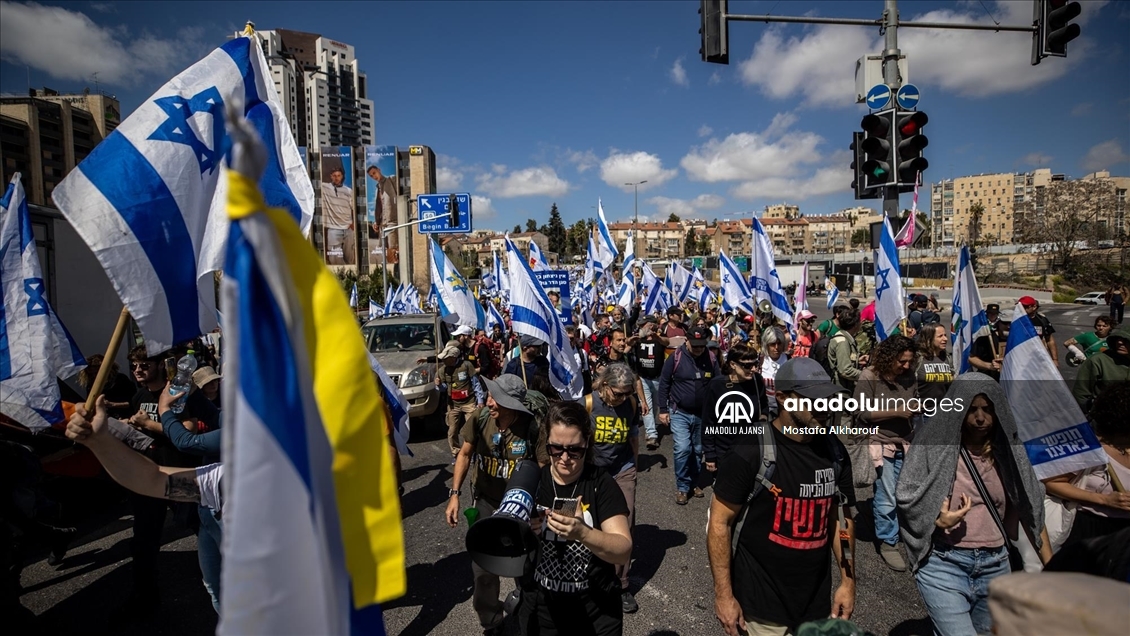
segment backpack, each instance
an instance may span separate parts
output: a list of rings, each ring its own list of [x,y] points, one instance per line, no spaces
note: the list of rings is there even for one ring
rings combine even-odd
[[[833,374],[828,356],[828,350],[832,337],[825,336],[818,339],[810,348],[809,357],[819,363],[828,374],[830,378]]]
[[[860,355],[867,354],[875,345],[877,341],[873,321],[868,320],[861,323],[861,328],[854,338],[856,342],[857,348]]]
[[[712,371],[716,374],[720,373],[720,366],[713,349],[708,347],[707,350],[712,367]],[[682,352],[684,351],[684,347],[680,347],[675,350],[674,356],[675,360],[673,364],[672,373],[672,377],[677,370],[682,358]]]
[[[776,465],[776,448],[772,431],[767,430],[759,436],[760,441],[761,459],[753,488],[744,502],[738,514],[731,538],[731,559],[736,555],[739,539],[752,501],[763,491],[768,490],[775,498],[779,496],[780,489],[772,483]],[[838,486],[845,459],[842,445],[834,442],[834,436],[828,434],[823,436],[825,442],[831,452],[835,482]],[[844,559],[852,559],[848,545],[843,508],[846,501],[844,494],[837,489],[837,527],[844,552]]]

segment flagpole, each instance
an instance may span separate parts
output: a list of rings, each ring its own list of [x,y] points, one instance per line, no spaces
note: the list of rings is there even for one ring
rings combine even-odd
[[[105,356],[94,381],[89,391],[85,405],[87,413],[92,417],[94,411],[96,399],[100,395],[113,365],[113,361],[120,347],[121,342],[127,328],[130,317],[128,309],[123,307],[106,351]]]

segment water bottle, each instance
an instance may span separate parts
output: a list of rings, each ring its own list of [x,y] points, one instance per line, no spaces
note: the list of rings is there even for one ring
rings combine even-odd
[[[192,376],[197,367],[197,362],[194,356],[194,350],[188,350],[187,354],[180,359],[177,364],[177,373],[171,384],[169,391],[171,396],[175,398],[181,398],[186,397],[192,386]],[[186,399],[177,399],[169,408],[175,413],[181,413],[185,405]]]

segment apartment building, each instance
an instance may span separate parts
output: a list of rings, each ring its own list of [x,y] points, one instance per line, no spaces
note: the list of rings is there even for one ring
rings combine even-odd
[[[685,255],[684,246],[687,230],[682,223],[676,222],[652,223],[624,223],[610,223],[609,228],[613,241],[621,251],[626,244],[629,230],[633,231],[635,238],[635,252],[637,256],[650,260],[669,260],[683,258]]]

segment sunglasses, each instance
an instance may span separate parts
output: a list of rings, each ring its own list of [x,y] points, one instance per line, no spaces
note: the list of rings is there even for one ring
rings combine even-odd
[[[737,361],[733,363],[744,369],[749,370],[753,370],[757,365],[757,360],[748,360],[746,361]]]
[[[612,388],[610,388],[611,393],[616,397],[625,398],[631,396],[634,392],[634,390],[630,389],[622,392]]]
[[[557,444],[547,443],[546,448],[548,453],[551,457],[558,458],[566,453],[570,459],[581,459],[587,450],[587,446],[568,446]]]
[[[131,370],[148,370],[152,368],[152,364],[148,362],[143,362],[139,363],[135,362],[130,364]]]

